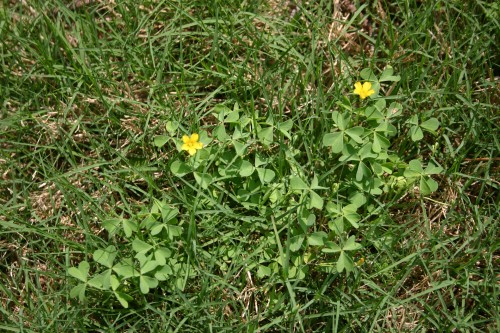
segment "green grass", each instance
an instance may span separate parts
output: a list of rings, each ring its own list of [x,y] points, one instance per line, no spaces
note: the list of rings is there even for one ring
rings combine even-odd
[[[4,1],[0,3],[0,331],[13,332],[411,332],[496,332],[500,325],[498,311],[500,146],[499,139],[499,6],[492,1],[351,1],[353,11],[332,1],[303,1],[293,18],[285,1],[142,1],[94,1],[74,7],[70,1]],[[242,114],[280,122],[293,119],[294,138],[279,138],[275,168],[278,180],[286,178],[293,164],[284,152],[295,150],[296,167],[306,175],[326,175],[334,166],[321,139],[329,131],[330,114],[353,88],[361,69],[371,67],[377,74],[389,64],[402,79],[390,86],[390,97],[403,105],[403,116],[391,149],[407,161],[417,158],[436,162],[446,170],[436,177],[440,190],[425,198],[411,190],[401,195],[379,197],[376,214],[365,213],[358,235],[365,263],[348,276],[309,265],[311,273],[306,279],[287,278],[288,266],[282,266],[282,273],[259,279],[254,258],[291,255],[286,243],[295,220],[285,205],[260,216],[255,209],[253,216],[231,204],[231,191],[220,188],[228,202],[219,202],[188,179],[178,180],[169,170],[174,159],[184,157],[171,144],[157,149],[153,138],[164,134],[167,121],[179,121],[179,134],[212,130],[217,123],[211,112],[217,104],[239,105]],[[68,297],[76,282],[66,271],[110,243],[102,223],[110,218],[135,216],[152,205],[155,197],[179,208],[186,234],[177,250],[189,260],[193,271],[178,278],[181,287],[149,291],[124,309],[109,294],[90,291],[84,303]],[[415,113],[424,118],[436,117],[441,124],[437,134],[414,144],[404,124]],[[319,222],[326,224],[322,212],[316,212]]]

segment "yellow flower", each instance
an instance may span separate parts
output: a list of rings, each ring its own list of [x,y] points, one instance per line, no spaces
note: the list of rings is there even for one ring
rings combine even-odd
[[[182,139],[184,143],[181,148],[182,150],[186,150],[192,157],[196,152],[197,150],[202,149],[203,145],[201,142],[198,142],[199,138],[199,136],[197,133],[193,133],[190,137],[186,135],[184,135]]]
[[[355,87],[354,94],[355,94],[359,95],[361,99],[365,99],[365,98],[370,96],[376,92],[372,89],[372,85],[370,82],[366,82],[363,84],[359,83],[361,82],[356,82],[354,86]]]

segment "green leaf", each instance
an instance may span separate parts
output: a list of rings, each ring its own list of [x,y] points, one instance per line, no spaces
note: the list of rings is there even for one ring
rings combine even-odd
[[[342,209],[343,213],[343,217],[355,228],[359,228],[359,224],[357,222],[361,220],[360,216],[356,211],[358,207],[353,204],[351,204],[346,206]]]
[[[240,141],[233,140],[232,142],[236,153],[238,156],[242,156],[245,154],[246,148],[247,147],[245,144],[238,142]]]
[[[310,211],[304,208],[303,208],[300,213],[298,217],[299,221],[299,223],[304,232],[306,232],[308,227],[315,225],[316,217],[315,215],[310,213]]]
[[[158,248],[154,253],[155,260],[159,263],[160,266],[162,266],[166,264],[166,259],[170,258],[172,252],[170,249],[166,248]]]
[[[311,191],[310,194],[310,207],[308,207],[308,208],[312,207],[321,210],[323,207],[324,202],[320,195],[313,191]]]
[[[110,282],[111,288],[114,292],[120,285],[120,281],[115,275],[111,275]]]
[[[409,166],[410,170],[414,171],[418,173],[418,175],[422,175],[424,174],[424,170],[423,168],[420,160],[415,159],[409,162]]]
[[[387,138],[380,134],[376,132],[374,134],[374,138],[372,148],[373,152],[378,153],[380,153],[382,149],[386,149],[390,146],[390,142]]]
[[[420,124],[420,127],[428,131],[433,132],[437,130],[439,126],[439,121],[435,118],[431,118],[427,120]]]
[[[361,161],[360,161],[358,165],[357,171],[356,174],[356,179],[358,182],[362,180],[364,178],[368,178],[372,176],[372,174],[369,168]]]
[[[221,104],[217,104],[219,105],[214,106],[213,110],[218,120],[222,122],[223,121],[224,121],[225,116],[231,112],[232,112],[232,110],[226,106]]]
[[[328,238],[328,236],[325,232],[321,231],[317,232],[315,232],[309,235],[307,241],[308,239],[308,244],[311,246],[322,246],[324,245],[324,241]]]
[[[162,147],[167,143],[170,138],[170,136],[164,135],[159,135],[154,137],[154,145],[158,147]]]
[[[260,167],[258,166],[266,165],[268,162],[268,158],[265,157],[257,153],[256,152],[255,159],[255,167]]]
[[[113,219],[108,219],[103,221],[102,224],[105,229],[109,234],[110,236],[114,236],[117,233],[122,222],[122,218],[111,218]]]
[[[305,236],[303,235],[299,235],[292,237],[290,240],[290,251],[294,252],[299,251],[305,238]]]
[[[223,142],[230,139],[230,138],[227,134],[225,127],[222,123],[214,128],[213,134],[219,141]]]
[[[370,68],[366,68],[362,70],[361,70],[360,74],[361,78],[367,81],[376,81],[377,79],[375,75],[371,69]]]
[[[206,173],[202,173],[194,172],[194,177],[199,186],[204,189],[208,189],[208,188],[212,181],[212,176]]]
[[[140,273],[143,274],[145,274],[156,269],[159,265],[157,261],[155,260],[150,260],[152,259],[145,261],[143,265],[141,265],[141,269]]]
[[[96,277],[101,285],[103,290],[107,290],[110,288],[111,282],[112,270],[110,269],[108,269],[106,270],[100,274],[99,273]],[[89,280],[89,284],[90,286],[90,282]]]
[[[147,294],[149,291],[149,289],[156,288],[158,285],[158,280],[155,278],[154,278],[147,276],[140,276],[140,289],[143,294]]]
[[[127,294],[123,292],[119,291],[114,291],[114,294],[120,303],[124,308],[128,308],[128,301],[134,300],[133,299],[133,298]]]
[[[308,190],[309,188],[309,187],[300,177],[296,176],[292,176],[290,179],[290,188],[293,190]]]
[[[374,106],[376,109],[377,110],[380,112],[385,109],[386,105],[386,100],[384,99],[379,99],[375,102]]]
[[[137,238],[136,237],[132,243],[132,247],[135,252],[140,253],[145,253],[152,249],[153,247],[153,246]]]
[[[248,177],[252,175],[254,171],[255,170],[253,166],[250,162],[246,160],[242,160],[239,169],[239,173],[241,177]]]
[[[94,288],[103,289],[102,278],[103,278],[102,275],[97,275],[95,276],[87,282],[88,285]]]
[[[346,130],[345,133],[355,141],[360,144],[363,143],[363,139],[360,137],[362,136],[364,132],[364,128],[359,126],[355,126],[357,127],[353,127]]]
[[[399,75],[397,76],[393,76],[393,68],[389,66],[381,73],[381,75],[379,81],[382,82],[389,81],[396,82],[400,81],[401,77]]]
[[[346,130],[349,121],[348,117],[344,117],[344,115],[343,114],[338,112],[339,111],[336,111],[332,112],[332,118],[335,123],[340,130],[342,131]]]
[[[362,248],[361,244],[355,242],[355,236],[351,236],[346,242],[343,247],[342,250],[345,251],[353,251],[358,250]]]
[[[292,119],[290,119],[284,122],[279,123],[278,126],[281,131],[283,131],[287,132],[291,130],[293,126],[293,122]]]
[[[365,111],[364,112],[365,115],[368,120],[379,120],[384,119],[384,117],[382,113],[374,107],[366,107]]]
[[[114,272],[120,276],[124,279],[140,275],[138,274],[140,273],[136,271],[133,266],[127,263],[119,263],[112,268]]]
[[[420,140],[423,139],[423,133],[420,127],[416,126],[412,126],[410,129],[411,139],[415,142]]]
[[[179,125],[180,124],[176,121],[168,121],[165,126],[167,131],[168,131],[172,136],[177,129],[178,129]]]
[[[162,147],[170,140],[170,136],[166,135],[158,135],[154,137],[153,142],[156,147]]]
[[[137,231],[137,228],[138,226],[136,221],[128,219],[122,219],[124,234],[125,232],[126,237],[131,237],[133,232]]]
[[[329,253],[334,253],[341,252],[341,248],[335,243],[330,241],[326,241],[325,244],[325,248],[322,249],[322,252]]]
[[[323,137],[323,145],[326,147],[332,147],[332,152],[335,153],[340,153],[342,150],[344,146],[344,137],[343,132],[335,132],[333,133],[326,133]]]
[[[239,113],[237,110],[233,110],[235,111],[230,111],[225,118],[225,120],[223,121],[230,123],[238,123],[240,118]]]
[[[343,234],[344,230],[344,218],[342,217],[338,217],[328,222],[328,227],[338,235],[339,235]]]
[[[270,145],[273,141],[273,128],[272,126],[261,129],[257,134],[257,135],[260,141],[265,145]]]
[[[341,273],[344,269],[348,272],[352,271],[354,267],[354,263],[352,259],[349,255],[342,251],[339,256],[339,258],[337,262],[337,272]]]
[[[169,277],[169,276],[173,275],[173,271],[171,267],[167,265],[164,265],[161,269],[156,272],[155,273],[155,278],[160,281],[164,281],[168,279]]]
[[[378,156],[372,152],[372,144],[373,143],[369,142],[368,143],[361,147],[361,148],[358,153],[361,159],[362,160],[371,158],[375,158]]]
[[[175,176],[179,177],[182,177],[192,171],[190,167],[185,163],[178,160],[176,160],[171,164],[170,169],[170,170]]]
[[[430,178],[422,177],[420,180],[420,193],[424,196],[428,195],[434,192],[438,189],[438,183],[432,179]]]
[[[68,270],[68,274],[69,274],[74,277],[83,282],[87,281],[88,274],[90,266],[88,262],[87,261],[83,261],[79,263],[78,268],[72,267],[71,266]]]
[[[157,224],[151,228],[150,233],[154,236],[159,234],[167,226],[163,223],[159,223]]]
[[[439,166],[434,165],[433,163],[429,163],[426,168],[425,171],[425,173],[426,175],[439,174],[443,171],[443,168]]]
[[[183,230],[182,227],[168,224],[167,226],[166,224],[166,229],[168,233],[170,239],[172,239],[181,235]]]
[[[79,284],[72,288],[70,292],[70,297],[73,298],[77,298],[77,296],[80,301],[84,301],[85,299],[86,284],[85,283]]]
[[[109,246],[104,250],[99,249],[97,250],[93,253],[93,257],[94,261],[98,262],[106,267],[111,268],[113,264],[113,262],[116,256],[116,249],[113,245]]]
[[[260,278],[263,278],[267,276],[271,276],[272,272],[272,270],[268,267],[263,265],[259,265],[257,272],[257,276]]]
[[[155,199],[155,203],[160,206],[159,207],[161,212],[163,222],[166,223],[171,223],[176,217],[179,213],[178,209],[170,206],[164,202],[156,200]]]
[[[208,132],[204,130],[203,130],[199,132],[199,143],[200,141],[203,145],[203,147],[206,147],[214,140],[208,136]],[[208,150],[204,149],[200,152],[202,153],[204,152],[208,154],[209,157]]]
[[[391,103],[387,111],[387,116],[390,117],[394,117],[398,116],[402,114],[402,110],[403,108],[401,104],[399,103],[394,102],[392,103]]]
[[[257,168],[258,175],[261,182],[263,184],[271,182],[274,178],[275,177],[275,173],[273,170],[262,168]]]

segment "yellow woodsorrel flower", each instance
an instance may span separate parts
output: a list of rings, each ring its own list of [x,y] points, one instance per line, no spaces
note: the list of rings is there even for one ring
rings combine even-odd
[[[355,87],[354,94],[355,94],[359,95],[361,99],[364,99],[370,96],[376,92],[372,89],[372,85],[370,82],[366,82],[363,84],[359,83],[361,82],[356,82],[354,86]]]
[[[199,138],[199,136],[197,133],[193,133],[190,137],[186,135],[184,135],[182,139],[184,143],[181,148],[182,150],[186,150],[192,157],[196,152],[197,150],[202,149],[203,145],[201,142],[198,142]]]

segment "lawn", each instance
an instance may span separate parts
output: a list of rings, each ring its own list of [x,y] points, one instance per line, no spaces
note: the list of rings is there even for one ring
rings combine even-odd
[[[200,1],[2,0],[0,10],[0,332],[497,332],[499,328],[499,270],[500,105],[500,7],[497,1],[465,0]]]

